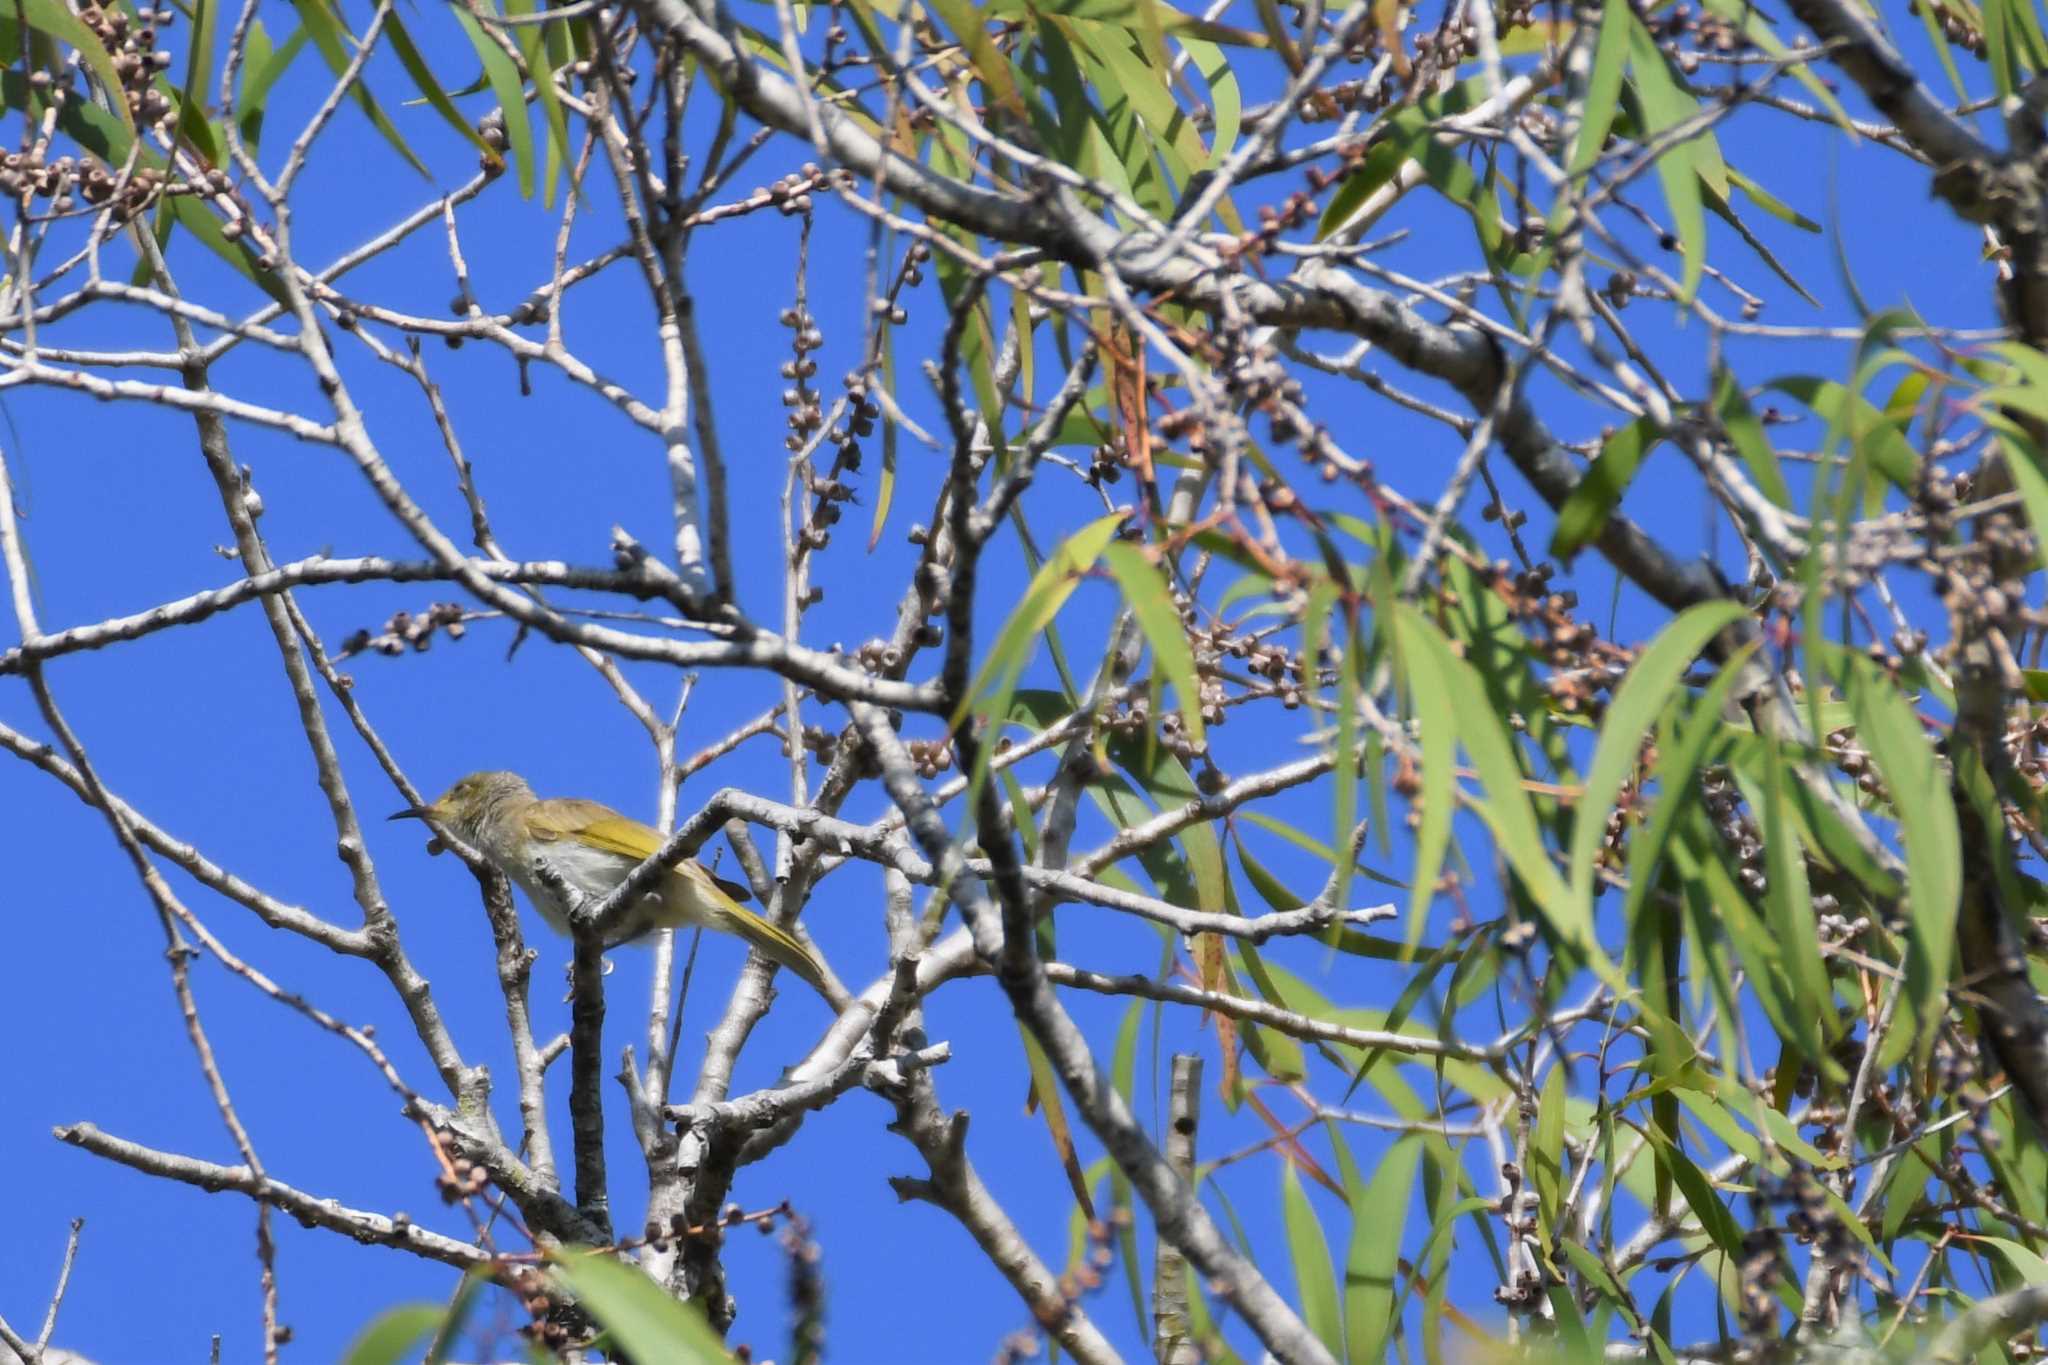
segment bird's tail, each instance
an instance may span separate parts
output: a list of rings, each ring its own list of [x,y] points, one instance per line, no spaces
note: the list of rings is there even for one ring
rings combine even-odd
[[[822,962],[805,944],[791,933],[759,914],[736,904],[729,904],[722,909],[723,927],[781,966],[795,973],[829,1000],[830,995]]]

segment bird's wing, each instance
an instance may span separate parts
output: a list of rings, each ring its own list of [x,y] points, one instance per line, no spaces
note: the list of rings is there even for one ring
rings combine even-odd
[[[656,853],[664,841],[655,829],[624,816],[600,802],[566,797],[538,802],[527,820],[533,836],[545,843],[571,836],[592,847],[641,861]],[[714,876],[693,864],[685,863],[711,883],[731,902],[746,902],[752,898],[749,887]]]
[[[660,849],[662,839],[654,829],[622,815],[601,803],[584,799],[564,798],[537,802],[527,816],[528,828],[534,838],[549,842],[570,837],[596,848],[643,861]]]

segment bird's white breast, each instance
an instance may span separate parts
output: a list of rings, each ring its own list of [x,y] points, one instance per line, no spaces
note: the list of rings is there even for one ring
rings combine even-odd
[[[553,876],[593,902],[602,899],[639,861],[567,839],[540,846],[532,860],[544,863]],[[506,870],[527,893],[539,911],[558,932],[567,932],[566,908],[561,897],[532,865]]]

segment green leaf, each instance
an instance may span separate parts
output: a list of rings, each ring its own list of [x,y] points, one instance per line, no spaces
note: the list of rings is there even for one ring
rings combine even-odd
[[[547,49],[548,24],[525,24],[512,29],[513,36],[532,81],[547,131],[547,174],[543,202],[551,205],[563,155],[570,144],[565,115],[559,98]],[[536,0],[506,0],[507,15],[530,16],[540,11]]]
[[[253,153],[259,145],[269,91],[286,72],[304,49],[310,35],[305,26],[298,27],[282,44],[273,50],[267,40],[259,43],[255,40],[261,25],[252,25],[249,49],[243,68],[241,86],[237,96],[237,122],[245,142]]]
[[[1133,999],[1120,1025],[1111,1065],[1112,1086],[1133,1113],[1137,1112],[1134,1092],[1137,1048],[1146,1002],[1140,999]],[[1119,1252],[1136,1322],[1142,1332],[1149,1324],[1146,1295],[1143,1282],[1135,1222],[1129,1219],[1118,1220],[1117,1233]],[[1112,1183],[1112,1200],[1115,1207],[1126,1208],[1133,1202],[1130,1181],[1121,1168],[1107,1157],[1100,1164],[1108,1167]]]
[[[353,59],[350,49],[357,44],[338,10],[330,0],[293,0],[303,26],[337,78],[347,71]],[[351,85],[350,97],[375,128],[409,165],[426,178],[433,178],[426,166],[412,151],[369,90],[366,80],[359,77]],[[473,25],[465,9],[458,4],[454,9],[459,18]]]
[[[1434,680],[1428,661],[1407,659],[1411,648],[1404,639],[1402,664],[1409,678],[1408,693],[1421,732],[1422,754],[1420,822],[1416,837],[1414,861],[1404,939],[1411,946],[1420,941],[1448,851],[1457,798],[1455,782],[1457,737],[1449,689],[1431,684]]]
[[[188,55],[178,121],[180,129],[205,128],[206,88],[211,74],[215,35],[218,21],[219,0],[193,0],[192,20],[188,32]],[[126,101],[115,101],[124,107]]]
[[[1662,439],[1662,429],[1652,418],[1643,417],[1613,432],[1603,443],[1601,454],[1590,464],[1560,509],[1550,546],[1550,555],[1568,561],[1585,545],[1598,538],[1645,457]]]
[[[1299,1179],[1292,1161],[1283,1163],[1283,1217],[1304,1321],[1334,1355],[1344,1350],[1338,1297],[1328,1246],[1320,1222]]]
[[[1301,1081],[1307,1074],[1305,1051],[1297,1041],[1276,1030],[1265,1029],[1246,1021],[1239,1021],[1237,1027],[1258,1065],[1269,1077],[1285,1082]],[[1272,1003],[1312,1017],[1329,1017],[1327,1004],[1319,1011],[1305,1004],[1299,991],[1289,992],[1277,981],[1251,944],[1238,945],[1237,962],[1245,977],[1251,981],[1259,996]]]
[[[1031,1079],[1031,1093],[1042,1116],[1054,1149],[1079,1206],[1092,1220],[1095,1210],[1087,1182],[1077,1157],[1070,1124],[1064,1109],[1063,1093],[1058,1077],[1033,1034],[1020,1021],[1018,1025]]]
[[[1352,1232],[1345,1269],[1344,1305],[1349,1365],[1373,1365],[1391,1358],[1386,1346],[1398,1313],[1396,1286],[1404,1230],[1422,1145],[1417,1139],[1398,1141],[1380,1160],[1366,1189],[1356,1200],[1352,1211]]]
[[[1597,45],[1588,79],[1581,121],[1567,168],[1570,175],[1580,176],[1597,162],[1613,125],[1629,50],[1631,8],[1625,5],[1603,5]]]
[[[1751,0],[1705,0],[1706,8],[1738,27],[1747,38],[1803,85],[1832,116],[1837,125],[1853,143],[1859,136],[1848,114],[1828,85],[1809,70],[1807,62],[1783,60],[1791,50],[1778,36]]]
[[[1395,140],[1388,139],[1376,142],[1358,168],[1347,177],[1332,196],[1318,224],[1317,241],[1323,241],[1345,226],[1376,190],[1392,179],[1395,174],[1410,158],[1407,146]]]
[[[885,413],[882,429],[882,463],[877,478],[875,505],[868,545],[869,551],[873,551],[879,541],[890,510],[897,479],[897,456],[900,437],[897,421]],[[882,351],[882,379],[892,390],[895,383],[895,328],[879,328]]]
[[[1998,1251],[2022,1284],[2034,1285],[2048,1283],[2048,1261],[2022,1244],[2003,1237],[1987,1236],[1977,1239]]]
[[[1528,1172],[1535,1189],[1545,1228],[1553,1231],[1558,1228],[1565,1191],[1564,1146],[1567,1095],[1565,1066],[1553,1065],[1544,1079],[1530,1141]]]
[[[1206,741],[1199,685],[1184,623],[1158,567],[1139,546],[1113,542],[1104,548],[1102,557],[1153,650],[1156,667],[1174,685],[1185,729],[1197,745]]]
[[[1228,913],[1232,896],[1220,841],[1212,823],[1195,823],[1182,830],[1179,843],[1186,851],[1184,860],[1173,852],[1173,845],[1155,845],[1153,851],[1139,854],[1148,872],[1161,882],[1161,891],[1177,904],[1190,904],[1212,913]],[[1201,795],[1184,765],[1162,746],[1138,737],[1119,735],[1106,745],[1111,758],[1132,773],[1161,810],[1183,805]],[[1159,853],[1180,864],[1178,872],[1161,872]],[[1091,792],[1102,790],[1100,784],[1091,784]]]
[[[2020,81],[2016,58],[2008,33],[2008,16],[2009,0],[1983,0],[1981,29],[1985,42],[1987,63],[1993,76],[1995,91],[2001,99],[2011,98]]]
[[[933,10],[953,32],[983,84],[991,103],[1000,105],[1013,115],[1022,116],[1026,108],[1016,89],[1016,75],[1009,60],[995,44],[987,18],[979,8],[962,0],[934,0]]]
[[[973,706],[992,716],[1004,716],[1035,637],[1050,624],[1085,573],[1093,566],[1128,514],[1119,511],[1082,527],[1055,549],[1035,573],[1020,602],[998,634],[975,679],[949,719],[949,728],[958,726]]]
[[[1816,308],[1821,306],[1819,302],[1778,258],[1765,242],[1755,234],[1737,213],[1725,193],[1706,183],[1702,176],[1703,205],[1732,227],[1752,251],[1775,273],[1808,304]],[[1731,169],[1723,168],[1730,177],[1735,174]]]
[[[1181,37],[1179,41],[1208,86],[1211,106],[1211,137],[1208,157],[1203,169],[1216,169],[1235,147],[1242,125],[1242,94],[1235,67],[1217,45],[1196,37]]]
[[[1777,198],[1755,181],[1731,165],[1727,170],[1729,181],[1759,208],[1781,221],[1811,233],[1819,233],[1823,230],[1818,223],[1799,213]]]
[[[1870,754],[1891,797],[1906,853],[1909,919],[1906,992],[1917,1010],[1920,1029],[1895,1028],[1885,1041],[1891,1064],[1917,1038],[1923,1051],[1930,1048],[1945,1005],[1962,879],[1959,825],[1951,791],[1916,714],[1892,684],[1873,665],[1852,656],[1846,660],[1848,676],[1840,679],[1856,719],[1857,737]]]
[[[1407,160],[1417,161],[1433,189],[1470,212],[1484,248],[1490,256],[1500,249],[1502,235],[1498,210],[1459,147],[1438,139],[1431,127],[1434,120],[1464,111],[1483,90],[1478,80],[1468,80],[1437,96],[1433,96],[1383,117],[1385,131],[1364,164],[1340,187],[1319,222],[1318,240],[1325,239],[1347,225],[1374,190],[1391,178]]]
[[[74,49],[108,97],[113,117],[118,121],[125,137],[133,138],[133,126],[127,105],[120,93],[124,88],[119,74],[107,49],[74,13],[56,0],[16,0],[19,8],[9,7],[9,17],[19,14],[31,28]],[[112,160],[118,162],[127,149],[124,144]]]
[[[1404,665],[1411,670],[1410,686],[1418,691],[1434,688],[1449,693],[1457,736],[1477,769],[1485,799],[1470,802],[1494,834],[1495,842],[1559,942],[1597,967],[1607,966],[1593,938],[1591,909],[1575,899],[1551,862],[1527,794],[1518,756],[1482,683],[1470,665],[1455,657],[1437,628],[1415,607],[1402,603],[1397,616]]]
[[[673,1362],[677,1365],[720,1365],[733,1359],[696,1304],[679,1303],[638,1269],[601,1252],[573,1249],[551,1254],[556,1274],[621,1350],[640,1361]]]
[[[411,1356],[415,1347],[434,1334],[445,1320],[448,1309],[437,1303],[414,1303],[395,1306],[378,1315],[353,1340],[342,1358],[343,1365],[397,1365]]]
[[[1714,1191],[1706,1175],[1667,1137],[1653,1126],[1639,1129],[1650,1142],[1655,1160],[1666,1167],[1689,1209],[1716,1245],[1730,1257],[1741,1258],[1743,1232]]]
[[[458,3],[450,7],[478,55],[490,88],[502,111],[508,147],[512,153],[522,196],[531,198],[534,188],[534,151],[532,130],[524,96],[524,82],[515,63],[483,30],[481,25],[464,4]],[[496,13],[487,0],[482,0],[488,13]]]
[[[1616,797],[1634,768],[1642,743],[1659,715],[1665,712],[1688,665],[1717,633],[1747,614],[1741,604],[1729,600],[1696,604],[1671,622],[1640,655],[1616,691],[1600,726],[1599,739],[1575,813],[1570,863],[1573,896],[1591,906],[1597,859]]]
[[[1818,948],[1818,935],[1802,844],[1788,809],[1782,758],[1777,745],[1767,743],[1763,827],[1766,868],[1766,909],[1770,925],[1780,940],[1789,981],[1802,1021],[1817,1021],[1820,1044],[1839,1036],[1841,1028],[1834,1004],[1832,987]],[[1823,1058],[1826,1049],[1815,1045],[1810,1055]]]
[[[1703,146],[1712,147],[1711,134],[1703,132],[1669,147],[1656,157],[1656,165],[1684,257],[1680,304],[1689,305],[1696,293],[1706,258],[1705,226],[1699,177],[1702,173]],[[1699,105],[1678,85],[1653,37],[1629,9],[1630,66],[1635,76],[1634,91],[1642,106],[1646,141],[1695,117]]]
[[[460,136],[496,160],[502,160],[456,106],[435,77],[402,21],[398,10],[394,8],[386,17],[385,30],[395,54],[425,100]],[[294,37],[302,41],[303,29]]]
[[[1722,366],[1714,375],[1715,409],[1723,429],[1741,457],[1758,487],[1780,507],[1792,507],[1792,495],[1777,457],[1733,373]]]
[[[2008,468],[2022,499],[2028,523],[2035,541],[2034,563],[2037,568],[2048,563],[2048,471],[2044,471],[2041,453],[2032,441],[2015,431],[2000,430],[1998,434]],[[2037,695],[2034,700],[2045,699]]]
[[[1856,447],[1889,482],[1904,490],[1914,488],[1921,459],[1902,430],[1860,394],[1853,394],[1841,384],[1808,376],[1792,376],[1772,381],[1771,386],[1807,405],[1834,430],[1848,431],[1855,439]]]

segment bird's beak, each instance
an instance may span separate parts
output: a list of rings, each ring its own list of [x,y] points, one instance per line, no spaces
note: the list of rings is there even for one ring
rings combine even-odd
[[[407,818],[426,820],[434,816],[435,812],[429,807],[409,807],[392,814],[386,819],[394,821]]]

